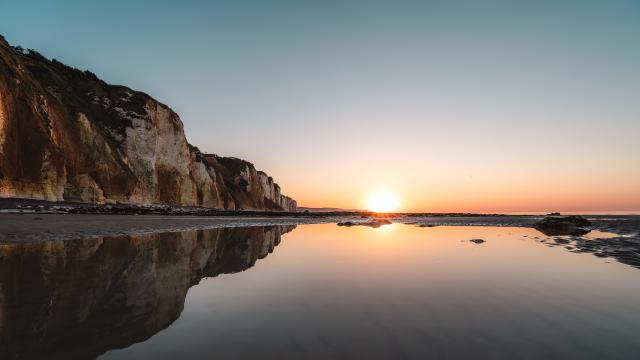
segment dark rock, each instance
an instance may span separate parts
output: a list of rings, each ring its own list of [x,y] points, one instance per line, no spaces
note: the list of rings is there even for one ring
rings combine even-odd
[[[554,239],[555,242],[559,244],[569,244],[570,242],[570,240],[561,238],[558,238]]]
[[[476,244],[481,244],[486,242],[485,240],[481,239],[472,239],[468,241],[475,243]]]
[[[567,235],[583,235],[590,232],[591,222],[580,216],[565,216],[563,217],[547,217],[535,224],[534,227],[539,231],[548,236]]]
[[[372,219],[369,221],[362,222],[356,221],[348,221],[340,222],[336,225],[343,227],[361,226],[365,226],[374,228],[378,228],[383,225],[393,224],[392,223],[392,222],[388,220],[384,219]]]

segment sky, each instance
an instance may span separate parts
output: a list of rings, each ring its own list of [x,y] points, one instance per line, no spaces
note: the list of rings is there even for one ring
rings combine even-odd
[[[204,151],[247,159],[273,177],[301,206],[364,208],[372,194],[385,191],[396,196],[401,211],[527,212],[538,211],[640,210],[640,0],[436,1],[269,1],[265,0],[201,1],[54,1],[0,0],[0,32],[11,44],[31,48],[74,67],[90,70],[106,81],[146,92],[180,114],[189,141]]]

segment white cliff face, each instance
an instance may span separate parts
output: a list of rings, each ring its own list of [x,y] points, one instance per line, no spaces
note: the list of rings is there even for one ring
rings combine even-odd
[[[215,173],[212,169],[208,169],[204,163],[198,160],[196,154],[191,153],[190,171],[192,182],[192,202],[205,207],[216,208],[223,208],[224,205],[221,199],[217,182],[217,177]]]
[[[153,121],[149,118],[147,114],[139,114],[132,112],[127,112],[119,108],[115,108],[120,116],[131,121],[131,127],[126,128],[125,136],[122,139],[123,155],[123,160],[128,166],[139,181],[138,185],[134,191],[131,200],[140,203],[153,203],[153,199],[151,189],[157,185],[156,162],[156,149],[157,135]]]
[[[239,159],[218,157],[201,153],[187,142],[180,117],[168,107],[145,94],[120,86],[107,85],[90,72],[83,72],[49,60],[34,52],[22,52],[12,48],[0,36],[0,197],[19,197],[72,202],[188,205],[239,210],[295,210],[295,202],[283,195],[275,182],[263,172],[258,172],[252,164]]]
[[[297,207],[297,203],[289,197],[280,194],[280,187],[274,182],[272,177],[263,172],[257,172],[262,191],[264,198],[278,205],[283,209],[290,211],[295,211]]]
[[[178,116],[165,106],[149,99],[145,108],[148,113],[141,115],[128,111],[123,118],[130,121],[131,127],[126,127],[126,135],[123,140],[125,157],[129,165],[138,178],[143,180],[132,196],[124,201],[139,203],[164,203],[202,206],[214,208],[261,210],[269,209],[295,211],[296,204],[289,198],[280,194],[279,186],[265,172],[258,172],[252,164],[236,159],[227,159],[232,163],[239,163],[239,166],[231,166],[227,169],[233,180],[243,194],[235,194],[233,189],[225,188],[223,177],[217,173],[213,166],[208,166],[198,151],[190,148],[183,131],[183,125]],[[229,193],[226,203],[223,199],[225,192]]]
[[[176,114],[165,106],[149,99],[147,107],[150,116],[154,124],[157,135],[155,146],[155,166],[158,183],[156,188],[160,201],[181,204],[198,205],[193,200],[193,185],[189,176],[190,172],[189,166],[191,158],[188,144],[184,135],[182,123]]]
[[[275,198],[275,191],[273,179],[263,172],[258,172],[258,175],[260,183],[261,188],[265,198],[273,201]]]

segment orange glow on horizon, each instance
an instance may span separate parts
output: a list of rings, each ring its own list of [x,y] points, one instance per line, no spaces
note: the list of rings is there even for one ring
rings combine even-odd
[[[379,193],[375,190],[366,188],[343,191],[320,188],[310,193],[300,191],[300,196],[294,195],[300,206],[368,210],[379,212],[436,212],[503,213],[545,213],[558,211],[562,213],[608,213],[614,211],[627,214],[636,214],[640,212],[640,197],[630,189],[613,188],[601,194],[589,193],[585,189],[565,188],[557,189],[541,188],[534,192],[519,191],[505,187],[500,190],[487,187],[472,189],[465,189],[461,186],[453,189],[438,187],[439,191],[417,186],[411,190],[398,186],[398,193],[394,192],[393,197],[402,201],[395,200],[394,206],[384,205],[385,199],[379,200],[373,195]]]

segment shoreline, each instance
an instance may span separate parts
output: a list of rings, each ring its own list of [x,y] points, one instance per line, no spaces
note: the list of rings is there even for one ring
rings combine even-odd
[[[161,215],[69,214],[39,213],[8,214],[0,214],[0,244],[10,244],[56,240],[72,240],[105,237],[177,232],[232,227],[244,227],[330,223],[340,220],[332,217],[317,218],[271,217],[245,216],[222,216],[218,217]]]
[[[121,215],[160,215],[183,216],[222,216],[297,217],[369,216],[374,217],[407,217],[411,218],[434,217],[504,217],[523,218],[559,215],[561,213],[528,212],[508,213],[480,213],[458,212],[402,212],[378,213],[366,210],[299,211],[257,210],[233,210],[191,206],[156,204],[141,205],[137,204],[106,204],[59,201],[53,201],[23,198],[0,198],[0,214],[18,214],[23,213],[27,214],[40,213],[63,214],[98,214]],[[637,211],[595,211],[591,212],[566,212],[561,215],[601,216],[618,217],[640,216]]]
[[[228,227],[239,227],[316,224],[349,222],[356,226],[368,223],[384,221],[422,227],[445,226],[487,226],[510,227],[531,227],[546,216],[537,214],[520,214],[514,215],[500,214],[444,213],[400,213],[378,214],[368,211],[287,212],[248,210],[225,210],[197,207],[157,205],[95,204],[86,203],[56,202],[29,199],[2,198],[0,202],[0,244],[5,244],[54,240],[70,240],[90,238],[201,230]],[[640,215],[584,215],[593,223],[592,230],[610,232],[620,236],[636,239],[640,238]]]
[[[352,222],[356,225],[364,225],[373,221],[388,221],[417,227],[456,226],[531,227],[543,217],[539,216],[418,216],[409,216],[401,215],[380,217],[346,213],[341,214],[327,213],[316,215],[297,213],[296,215],[272,213],[267,216],[257,213],[238,215],[210,216],[114,214],[94,214],[50,213],[43,211],[28,213],[0,213],[0,244],[55,240],[68,240],[101,237],[135,235],[141,234],[175,232],[230,227],[272,226],[279,225],[300,225],[330,223]],[[587,218],[593,223],[592,230],[604,231],[631,238],[638,238],[640,231],[640,216],[611,216],[595,215]]]

